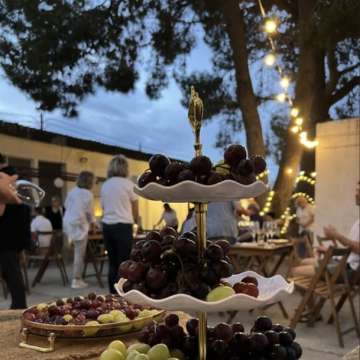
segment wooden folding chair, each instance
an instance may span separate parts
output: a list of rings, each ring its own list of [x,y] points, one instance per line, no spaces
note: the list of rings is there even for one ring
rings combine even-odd
[[[87,246],[87,248],[85,260],[85,264],[83,272],[83,278],[94,275],[96,277],[100,287],[104,287],[101,277],[102,275],[105,262],[108,260],[107,251],[106,253],[105,247],[103,243],[99,243],[99,241],[94,241],[89,239]],[[89,263],[92,263],[95,273],[93,274],[87,274],[87,268]]]
[[[314,276],[299,276],[288,279],[294,281],[295,287],[303,291],[304,295],[290,322],[290,327],[295,328],[297,324],[301,319],[305,318],[309,324],[313,324],[315,320],[319,315],[326,301],[329,300],[330,304],[332,317],[334,320],[340,347],[344,347],[343,335],[349,332],[349,330],[342,331],[340,327],[339,314],[340,308],[337,312],[335,297],[338,296],[340,297],[345,296],[345,300],[348,300],[356,331],[358,336],[360,336],[360,331],[356,312],[353,300],[351,294],[351,289],[346,270],[347,260],[350,253],[350,249],[341,249],[330,247],[324,255],[324,257],[320,263],[319,268]],[[307,313],[305,310],[312,300],[315,300],[313,307]]]
[[[64,287],[69,282],[65,266],[62,255],[63,241],[63,233],[60,231],[53,231],[51,232],[38,232],[37,235],[52,235],[49,248],[39,248],[34,251],[27,256],[29,261],[40,261],[40,265],[37,273],[32,283],[32,288],[39,282],[40,282],[43,276],[51,261],[55,262],[60,271],[61,276]]]

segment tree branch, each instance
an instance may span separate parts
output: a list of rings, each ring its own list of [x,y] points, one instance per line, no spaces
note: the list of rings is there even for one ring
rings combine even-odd
[[[328,51],[327,55],[327,59],[329,74],[329,80],[326,84],[326,94],[330,97],[333,92],[336,88],[336,86],[340,77],[340,74],[337,68],[337,61],[334,47],[333,47]]]
[[[343,85],[342,87],[330,96],[330,103],[331,105],[334,104],[340,100],[344,97],[357,86],[360,85],[360,76],[356,76],[354,77]]]
[[[353,65],[346,68],[339,72],[340,76],[345,75],[345,74],[350,72],[354,70],[358,67],[360,67],[360,62],[358,63],[357,63]]]

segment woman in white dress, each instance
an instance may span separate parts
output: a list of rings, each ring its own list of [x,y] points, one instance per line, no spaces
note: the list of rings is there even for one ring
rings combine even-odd
[[[178,222],[177,215],[174,209],[172,209],[168,203],[163,204],[164,210],[159,220],[156,224],[155,227],[156,227],[161,224],[162,221],[164,221],[166,226],[174,228],[177,232],[178,226]]]
[[[71,287],[75,289],[87,287],[87,283],[83,281],[82,276],[86,253],[88,239],[88,235],[91,225],[95,223],[95,219],[93,211],[93,195],[91,191],[95,178],[93,173],[86,171],[84,171],[79,174],[76,185],[68,194],[65,203],[66,212],[63,220],[64,230],[67,235],[74,245],[74,254],[73,277]]]

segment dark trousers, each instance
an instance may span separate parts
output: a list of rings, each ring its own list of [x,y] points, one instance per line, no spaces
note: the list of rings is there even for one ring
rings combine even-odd
[[[117,223],[109,225],[107,224],[103,224],[103,235],[106,248],[108,253],[109,263],[109,269],[108,278],[109,288],[111,293],[117,293],[113,285],[119,280],[119,276],[118,272],[120,264],[124,261],[129,259],[130,254],[132,246],[133,239],[132,232],[132,224]]]
[[[17,251],[0,251],[0,266],[3,278],[6,283],[12,298],[11,309],[23,309],[27,307],[26,303],[26,299],[25,288],[23,279],[19,263]]]

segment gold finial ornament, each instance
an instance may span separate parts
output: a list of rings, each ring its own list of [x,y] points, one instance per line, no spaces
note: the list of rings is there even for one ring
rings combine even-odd
[[[199,95],[195,90],[194,86],[191,86],[191,94],[189,104],[188,114],[188,118],[194,133],[195,139],[195,146],[196,156],[200,156],[201,152],[200,133],[202,124],[203,116],[203,103]]]

